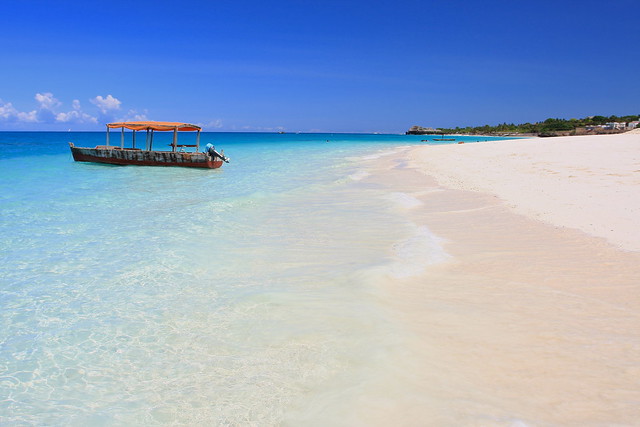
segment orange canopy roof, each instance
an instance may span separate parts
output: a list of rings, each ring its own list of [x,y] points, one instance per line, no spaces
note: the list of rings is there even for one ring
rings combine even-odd
[[[141,121],[137,121],[133,122],[129,122],[111,123],[107,124],[107,128],[124,128],[132,130],[148,130],[146,129],[157,131],[173,131],[175,128],[179,131],[200,131],[202,127],[193,124],[177,122]]]

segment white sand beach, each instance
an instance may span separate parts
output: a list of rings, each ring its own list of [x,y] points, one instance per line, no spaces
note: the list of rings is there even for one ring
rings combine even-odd
[[[640,213],[640,135],[620,135],[518,140],[457,145],[413,147],[375,164],[372,160],[367,181],[387,188],[415,202],[397,206],[418,227],[426,226],[441,239],[450,259],[425,266],[422,274],[406,277],[391,277],[385,288],[387,298],[411,331],[405,360],[398,361],[397,388],[390,384],[367,404],[367,417],[380,425],[634,425],[640,418],[640,229],[634,216]],[[407,366],[414,375],[406,378]]]
[[[617,246],[630,250],[640,250],[640,227],[637,222],[640,212],[640,135],[636,134],[610,135],[528,139],[434,147],[413,150],[410,156],[416,166],[435,178],[442,185],[451,188],[484,192],[496,195],[517,212],[562,227],[576,228],[594,236],[604,237]]]

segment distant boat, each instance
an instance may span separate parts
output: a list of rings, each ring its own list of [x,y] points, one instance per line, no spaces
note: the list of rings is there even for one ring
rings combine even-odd
[[[442,137],[443,138],[433,138],[434,141],[454,141],[457,139],[453,138],[445,138],[445,134],[443,132]]]
[[[204,152],[199,152],[199,148],[201,127],[192,124],[175,122],[138,121],[132,122],[108,123],[107,128],[106,145],[99,145],[94,148],[76,147],[74,143],[68,142],[75,161],[84,162],[104,163],[118,165],[157,166],[173,166],[216,169],[221,167],[224,162],[230,161],[222,152],[217,152],[212,144],[206,144]],[[153,139],[154,131],[173,131],[173,140],[171,144],[171,151],[163,151],[153,150]],[[178,144],[178,131],[197,131],[196,144]],[[110,145],[110,129],[121,129],[120,146]],[[146,130],[145,149],[136,148],[136,132]],[[132,145],[129,149],[124,147],[125,129],[132,129]],[[187,152],[184,148],[195,148],[195,152]]]

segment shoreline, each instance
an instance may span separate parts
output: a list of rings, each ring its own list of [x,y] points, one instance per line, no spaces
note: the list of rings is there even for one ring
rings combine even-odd
[[[402,148],[398,153],[365,165],[370,173],[365,182],[402,194],[416,202],[399,206],[397,212],[418,226],[425,226],[440,239],[450,259],[426,266],[422,273],[412,277],[390,277],[382,289],[384,299],[410,335],[397,366],[388,368],[395,381],[371,398],[375,405],[361,410],[376,426],[400,421],[411,425],[427,418],[435,424],[478,424],[573,425],[632,424],[640,417],[638,375],[640,289],[635,278],[640,277],[640,253],[632,249],[633,245],[573,227],[557,225],[549,219],[523,212],[519,199],[510,199],[479,185],[487,178],[486,167],[457,174],[466,159],[458,145]],[[485,150],[504,150],[503,145],[529,152],[511,143],[533,144],[523,140],[465,144],[465,149],[476,146]],[[511,181],[531,180],[531,175],[511,173]],[[483,162],[474,149],[471,158]],[[611,211],[609,218],[615,220],[617,211]],[[545,185],[557,185],[553,179]],[[434,149],[443,153],[432,156]],[[436,163],[440,168],[428,169]],[[409,379],[407,369],[414,373]]]
[[[576,228],[596,237],[602,237],[621,248],[634,251],[640,250],[640,228],[635,224],[640,211],[640,199],[636,196],[640,185],[640,134],[609,135],[560,137],[549,139],[528,139],[493,141],[452,146],[418,147],[409,153],[410,163],[434,177],[441,185],[449,188],[483,192],[500,198],[517,213],[561,227]]]

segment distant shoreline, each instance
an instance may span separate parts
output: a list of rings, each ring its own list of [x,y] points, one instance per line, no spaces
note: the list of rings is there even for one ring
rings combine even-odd
[[[519,138],[536,138],[540,137],[536,134],[463,134],[453,133],[451,134],[444,134],[447,136],[452,136],[475,137],[497,137],[512,138],[510,137]]]

